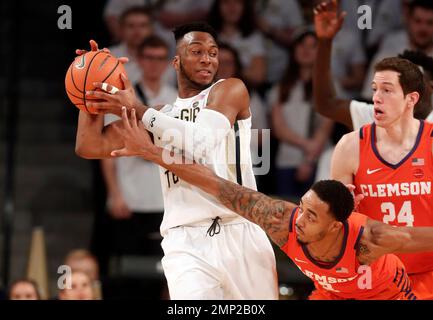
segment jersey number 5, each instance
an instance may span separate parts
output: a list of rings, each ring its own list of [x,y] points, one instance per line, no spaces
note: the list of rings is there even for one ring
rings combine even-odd
[[[397,216],[396,215],[396,210],[395,205],[391,202],[386,202],[381,204],[381,211],[385,214],[383,218],[383,223],[389,224],[393,222],[397,219],[397,223],[401,223],[401,224],[405,223],[407,227],[413,227],[414,217],[412,213],[411,201],[405,201],[402,206]]]

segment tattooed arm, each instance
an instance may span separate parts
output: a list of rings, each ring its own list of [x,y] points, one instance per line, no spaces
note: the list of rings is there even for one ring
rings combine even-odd
[[[234,183],[219,177],[207,167],[199,164],[167,164],[162,161],[162,148],[155,148],[151,161],[152,161],[169,170],[185,181],[201,189],[205,192],[212,195],[221,203],[229,209],[252,222],[257,223],[280,248],[287,242],[289,229],[289,223],[291,214],[296,205],[289,202],[273,199],[261,193]]]
[[[131,121],[129,121],[125,107],[122,112],[123,127],[118,130],[123,139],[124,148],[120,150],[116,150],[111,153],[112,156],[140,156],[165,168],[177,175],[181,179],[201,189],[205,192],[213,196],[221,203],[229,209],[262,227],[267,234],[280,247],[287,243],[290,217],[295,205],[291,203],[273,199],[253,190],[243,187],[219,177],[207,167],[196,163],[187,162],[180,155],[173,164],[173,160],[168,163],[164,160],[164,152],[169,152],[158,147],[153,144],[148,133],[145,129],[141,121],[137,121],[135,111],[131,111]]]
[[[392,253],[405,253],[428,252],[433,252],[433,227],[395,227],[370,219],[368,219],[364,234],[361,239],[358,254],[359,261],[368,264],[385,254]]]
[[[251,221],[259,225],[280,248],[287,242],[289,229],[290,217],[295,205],[289,202],[273,199],[263,194],[223,179],[217,176],[209,170],[205,175],[208,176],[213,175],[217,186],[213,189],[209,188],[206,191],[204,183],[201,187],[205,191],[212,194],[224,205],[231,210]]]

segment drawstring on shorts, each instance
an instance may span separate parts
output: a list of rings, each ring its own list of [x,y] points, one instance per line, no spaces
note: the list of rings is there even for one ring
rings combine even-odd
[[[223,220],[218,216],[214,219],[211,220],[213,221],[206,234],[212,237],[215,235],[220,233],[221,229],[221,227],[219,223],[219,220]]]

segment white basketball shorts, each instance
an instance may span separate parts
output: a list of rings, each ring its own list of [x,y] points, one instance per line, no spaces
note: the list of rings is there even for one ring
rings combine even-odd
[[[220,232],[211,237],[207,234],[208,227],[191,227],[183,226],[170,229],[161,243],[165,254],[162,260],[162,264],[169,288],[170,298],[176,300],[278,300],[278,286],[275,257],[273,249],[264,231],[257,225],[244,220],[240,223],[226,224],[220,221]]]

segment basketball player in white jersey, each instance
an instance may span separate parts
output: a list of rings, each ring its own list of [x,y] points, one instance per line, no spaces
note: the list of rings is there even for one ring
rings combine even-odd
[[[201,158],[217,175],[256,190],[249,147],[251,122],[248,91],[242,81],[233,78],[213,83],[218,67],[218,50],[215,31],[204,23],[194,23],[179,27],[174,30],[177,47],[177,53],[173,61],[178,77],[178,98],[174,104],[164,106],[158,110],[149,108],[139,102],[128,80],[124,78],[125,90],[119,90],[100,83],[95,85],[108,92],[89,92],[88,95],[106,101],[90,103],[101,113],[112,113],[120,115],[123,106],[137,110],[137,115],[143,122],[147,130],[153,133],[155,143],[164,146],[164,136],[168,130],[176,130],[183,137],[189,137],[194,143],[174,138],[170,145],[188,154],[194,154],[201,141],[205,141],[207,153]],[[181,180],[172,173],[161,168],[161,179],[165,209],[161,232],[164,238],[162,245],[165,255],[162,261],[172,299],[277,299],[278,293],[274,252],[266,235],[260,227],[237,215],[197,188]],[[123,139],[117,129],[123,125],[121,121],[104,128],[100,115],[94,116],[80,111],[77,136],[76,151],[79,156],[86,158],[107,158],[111,156],[111,150],[123,149]],[[213,139],[207,139],[211,134]]]

